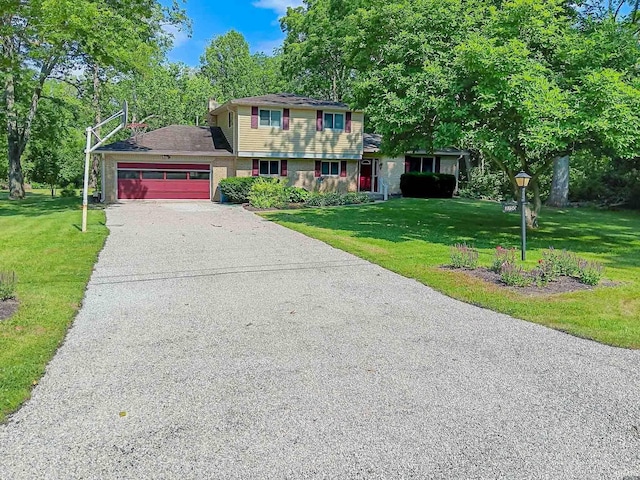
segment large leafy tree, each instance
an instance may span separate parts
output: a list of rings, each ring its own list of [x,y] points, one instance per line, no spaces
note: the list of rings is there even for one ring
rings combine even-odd
[[[302,6],[288,9],[286,14],[281,20],[281,28],[286,34],[283,50],[283,73],[292,80],[292,85],[298,93],[339,101],[349,100],[352,83],[355,73],[348,59],[348,50],[344,40],[350,33],[354,23],[349,21],[348,14],[354,12],[357,7],[372,3],[363,1],[341,2],[334,0],[305,0]]]
[[[233,98],[239,98],[270,93],[279,93],[286,84],[279,73],[279,53],[275,51],[273,56],[269,57],[261,53],[251,54],[248,42],[241,33],[231,30],[225,34],[214,38],[207,47],[201,59],[201,73],[220,94],[219,101],[223,102]]]
[[[535,225],[541,204],[540,178],[549,172],[554,159],[580,149],[597,149],[626,157],[636,155],[640,148],[637,132],[640,127],[638,77],[638,41],[625,25],[609,20],[594,22],[580,20],[577,13],[561,0],[512,0],[504,2],[476,2],[472,5],[461,0],[399,0],[360,10],[352,18],[355,34],[349,39],[354,64],[362,74],[355,87],[357,102],[366,107],[377,130],[384,135],[387,150],[395,153],[413,149],[455,146],[477,150],[506,173],[515,188],[514,176],[521,168],[532,175],[533,208],[529,216],[530,224]]]
[[[24,191],[21,158],[29,141],[45,82],[51,78],[65,79],[72,70],[87,68],[93,64],[113,67],[118,71],[129,71],[146,67],[155,59],[168,40],[161,27],[169,22],[179,22],[185,19],[175,3],[171,9],[164,8],[155,0],[4,0],[0,14],[0,63],[2,67],[2,76],[9,170],[10,198],[24,198]]]

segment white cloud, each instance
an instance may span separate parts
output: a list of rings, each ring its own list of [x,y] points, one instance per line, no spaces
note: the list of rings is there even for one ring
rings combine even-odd
[[[168,36],[172,37],[173,48],[177,48],[187,43],[190,39],[188,33],[182,30],[178,27],[174,25],[170,24],[166,24],[162,26],[163,31],[168,34]]]
[[[253,2],[253,6],[258,8],[269,9],[273,10],[279,15],[283,15],[286,13],[287,7],[297,7],[303,4],[302,0],[257,0]]]

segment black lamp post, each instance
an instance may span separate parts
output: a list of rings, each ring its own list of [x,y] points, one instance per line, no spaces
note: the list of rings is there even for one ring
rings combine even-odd
[[[515,177],[516,184],[520,188],[521,192],[521,258],[523,262],[526,258],[526,219],[525,212],[526,196],[525,192],[528,185],[532,177],[525,172],[521,170]]]

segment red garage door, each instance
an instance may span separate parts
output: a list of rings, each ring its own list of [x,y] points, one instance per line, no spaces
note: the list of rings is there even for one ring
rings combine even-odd
[[[125,163],[119,162],[117,166],[118,170],[118,199],[210,199],[210,168],[208,164],[163,164],[141,163]]]

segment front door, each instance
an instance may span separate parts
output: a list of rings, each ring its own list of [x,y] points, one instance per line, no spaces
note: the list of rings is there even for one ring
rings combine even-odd
[[[371,192],[372,182],[372,163],[367,164],[361,163],[360,166],[360,192]]]

